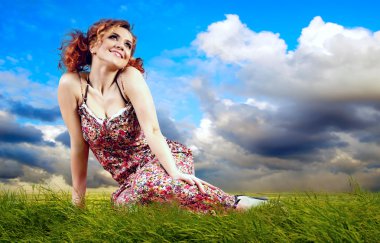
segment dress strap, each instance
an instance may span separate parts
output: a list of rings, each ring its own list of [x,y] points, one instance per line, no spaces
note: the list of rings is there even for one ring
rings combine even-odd
[[[86,78],[86,83],[87,81],[85,92],[83,97],[83,95],[82,93],[83,101],[86,105],[87,99],[88,89],[90,85],[89,76],[89,74]]]
[[[83,91],[82,78],[81,74],[78,72],[77,72],[79,79],[80,83],[80,87],[82,99],[82,102],[84,102],[84,95]]]
[[[128,103],[127,99],[125,98],[123,93],[119,85],[117,80],[116,79],[116,84],[123,99],[126,104]],[[123,83],[122,82],[123,91],[124,89]]]

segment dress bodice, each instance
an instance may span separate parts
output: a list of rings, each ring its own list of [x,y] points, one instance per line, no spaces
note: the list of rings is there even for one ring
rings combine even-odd
[[[119,183],[123,183],[130,173],[133,173],[138,167],[152,159],[153,156],[138,122],[136,115],[130,100],[124,108],[109,118],[101,119],[95,116],[94,114],[85,103],[78,107],[78,111],[81,122],[83,136],[97,159],[104,168],[111,173],[112,177]]]

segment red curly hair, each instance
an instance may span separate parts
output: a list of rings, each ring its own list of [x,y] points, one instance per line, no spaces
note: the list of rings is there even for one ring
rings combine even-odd
[[[68,34],[71,38],[64,41],[59,49],[61,52],[61,57],[58,67],[62,69],[66,68],[68,72],[79,72],[84,71],[88,69],[92,62],[92,57],[90,51],[90,46],[94,44],[98,41],[103,39],[105,32],[115,27],[121,27],[126,29],[132,34],[133,40],[132,46],[131,57],[129,61],[127,66],[132,66],[139,70],[142,73],[144,73],[143,62],[141,58],[132,58],[135,51],[137,39],[132,32],[132,27],[128,21],[122,20],[106,19],[102,19],[91,26],[88,30],[86,35],[82,32],[78,30],[74,30],[74,31]]]

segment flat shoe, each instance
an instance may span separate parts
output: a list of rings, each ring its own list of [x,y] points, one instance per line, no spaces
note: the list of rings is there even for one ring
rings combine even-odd
[[[241,199],[237,197],[244,196],[254,199],[259,200],[266,201],[270,200],[266,197],[255,197],[243,195],[234,195],[235,199],[235,204],[234,202],[233,208],[236,208]]]
[[[254,196],[240,195],[235,195],[235,198],[240,196],[244,196],[249,197],[254,199],[263,200],[270,200],[266,197],[258,197]]]

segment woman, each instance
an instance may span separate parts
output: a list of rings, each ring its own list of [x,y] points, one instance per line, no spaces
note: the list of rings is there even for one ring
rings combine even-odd
[[[191,151],[182,144],[165,139],[161,133],[156,114],[154,103],[148,87],[142,75],[144,71],[141,59],[132,57],[136,47],[136,37],[132,34],[130,25],[127,21],[107,19],[99,21],[90,27],[86,35],[79,31],[71,32],[71,39],[61,45],[62,52],[59,66],[68,70],[59,80],[58,99],[62,116],[70,135],[71,148],[72,200],[75,205],[83,206],[85,197],[88,156],[90,148],[101,164],[119,184],[119,189],[112,194],[112,201],[117,205],[130,205],[138,203],[177,201],[182,207],[196,211],[206,212],[217,207],[246,209],[266,201],[243,196],[235,196],[227,194],[218,188],[194,176],[193,160]]]

